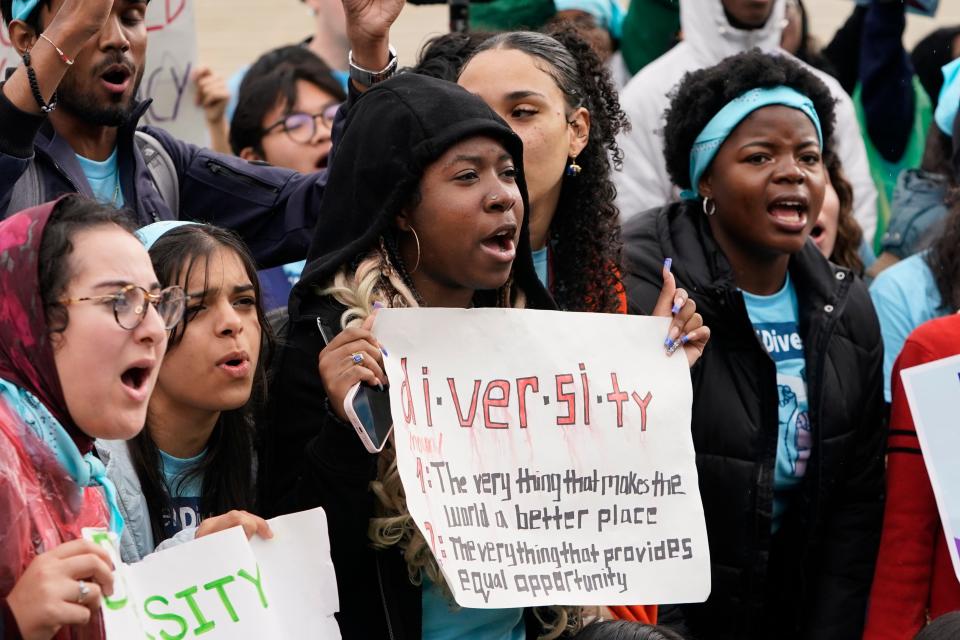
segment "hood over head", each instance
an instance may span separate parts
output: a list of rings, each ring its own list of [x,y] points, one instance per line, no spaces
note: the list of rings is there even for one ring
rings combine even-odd
[[[327,285],[338,269],[356,261],[378,246],[381,235],[388,231],[417,188],[426,169],[452,146],[471,137],[484,136],[499,141],[514,159],[524,210],[524,215],[513,268],[514,281],[526,294],[529,306],[536,308],[554,308],[553,303],[536,276],[529,241],[529,203],[523,171],[522,142],[506,123],[479,98],[454,83],[411,73],[404,73],[369,89],[351,106],[330,172],[304,274],[291,294],[289,309],[292,320],[299,319],[300,303],[314,287]]]
[[[780,48],[785,16],[786,0],[775,0],[771,14],[764,26],[758,29],[750,30],[737,29],[731,26],[724,10],[721,0],[680,0],[680,13],[683,42],[695,52],[700,62],[705,65],[713,65],[730,56],[756,47],[764,51],[774,51]]]

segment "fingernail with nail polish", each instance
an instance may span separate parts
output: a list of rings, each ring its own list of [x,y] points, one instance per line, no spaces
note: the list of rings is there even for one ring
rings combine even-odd
[[[380,349],[382,353],[385,357],[389,357],[389,355],[386,349],[386,348],[381,345],[380,348]]]
[[[674,340],[668,337],[664,342],[664,346],[669,350],[673,348],[674,344]]]
[[[671,310],[671,311],[673,315],[677,314],[680,310],[681,308],[679,304],[674,304],[674,305]]]
[[[666,258],[664,261],[664,266],[667,271],[670,272],[672,267],[672,258]]]
[[[683,335],[681,339],[681,343],[685,345],[685,344],[689,343],[690,340],[689,335]]]
[[[379,310],[384,308],[384,306],[381,302],[377,301],[373,303],[373,309],[375,310]]]

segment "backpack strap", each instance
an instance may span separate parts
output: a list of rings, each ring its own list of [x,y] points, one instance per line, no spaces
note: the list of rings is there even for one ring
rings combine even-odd
[[[179,177],[172,158],[159,140],[146,132],[139,130],[135,134],[135,141],[157,190],[173,214],[175,219],[179,219],[180,211]]]
[[[35,158],[29,161],[25,171],[13,186],[10,201],[6,211],[0,219],[4,219],[20,211],[40,205],[46,201],[45,193]]]

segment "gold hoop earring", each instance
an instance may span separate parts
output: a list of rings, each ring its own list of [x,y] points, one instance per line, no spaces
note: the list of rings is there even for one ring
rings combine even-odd
[[[417,258],[414,266],[410,272],[411,275],[417,271],[420,265],[421,259],[421,250],[419,238],[415,230],[411,224],[410,231],[414,236],[417,252]]]

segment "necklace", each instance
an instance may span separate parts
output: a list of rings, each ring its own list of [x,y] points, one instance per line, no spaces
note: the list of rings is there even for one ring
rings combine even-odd
[[[112,206],[116,207],[120,196],[121,190],[119,175],[119,170],[115,174],[116,181],[114,193],[113,197],[111,202]]]

